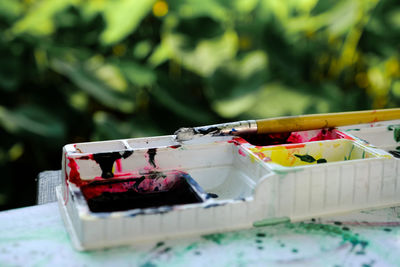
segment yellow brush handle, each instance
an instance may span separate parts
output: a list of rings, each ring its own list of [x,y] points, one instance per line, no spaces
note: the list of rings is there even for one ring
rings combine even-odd
[[[324,128],[330,128],[355,124],[371,123],[373,122],[400,119],[400,108],[395,108],[391,109],[361,111],[347,112],[307,115],[295,116],[256,120],[258,134],[287,132],[308,130]]]

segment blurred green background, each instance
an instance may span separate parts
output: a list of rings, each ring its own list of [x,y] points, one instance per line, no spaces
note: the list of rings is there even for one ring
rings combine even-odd
[[[196,126],[235,120],[264,118],[277,116],[390,107],[398,107],[400,102],[400,67],[399,63],[400,33],[400,6],[397,1],[355,0],[263,0],[175,0],[171,1],[149,0],[23,0],[0,0],[0,210],[35,204],[36,176],[40,171],[61,169],[61,149],[64,144],[88,141],[171,134],[180,126]]]

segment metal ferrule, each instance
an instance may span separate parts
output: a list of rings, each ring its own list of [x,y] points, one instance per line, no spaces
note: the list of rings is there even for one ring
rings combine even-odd
[[[209,133],[213,135],[234,135],[253,134],[257,133],[257,124],[255,120],[247,120],[245,121],[241,121],[229,123],[210,125],[209,126],[197,127],[194,128],[195,133],[203,134],[207,134]]]

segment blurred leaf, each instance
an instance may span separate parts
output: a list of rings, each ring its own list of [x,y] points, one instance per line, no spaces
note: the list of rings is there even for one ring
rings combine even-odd
[[[160,129],[158,129],[156,125],[148,123],[148,119],[144,118],[141,120],[136,118],[123,121],[117,119],[113,116],[105,112],[99,111],[94,114],[94,118],[95,128],[90,140],[99,141],[116,139],[140,137],[156,135],[160,133]]]
[[[19,20],[13,25],[12,30],[15,34],[19,34],[24,32],[28,32],[33,34],[42,35],[47,35],[52,33],[54,29],[53,17],[59,12],[72,4],[75,1],[67,0],[59,0],[55,1],[51,0],[41,0],[43,1],[38,1],[29,9],[27,14]]]
[[[266,54],[262,51],[254,51],[244,54],[241,59],[233,60],[225,64],[211,76],[209,90],[207,92],[211,102],[215,100],[225,100],[217,104],[213,103],[216,108],[221,111],[221,103],[233,103],[234,99],[244,97],[249,94],[251,94],[258,90],[265,82],[268,77],[267,69],[268,61]],[[234,112],[228,112],[232,115],[227,116],[232,117],[241,113],[247,107],[242,105],[249,102],[242,99],[237,99],[238,103],[241,103],[242,109],[238,109]],[[218,113],[226,118],[227,114]],[[231,106],[231,104],[226,105]]]
[[[151,55],[148,60],[148,64],[154,68],[168,60],[170,56],[170,53],[168,45],[164,42],[161,42],[154,50],[154,51]]]
[[[258,92],[252,95],[253,99],[252,105],[247,110],[245,114],[252,118],[259,118],[276,117],[286,115],[298,115],[306,113],[311,107],[315,107],[315,113],[327,112],[329,108],[329,103],[323,98],[314,96],[312,92],[307,93],[305,92],[300,92],[293,88],[288,87],[278,83],[272,83],[267,85]]]
[[[24,152],[24,147],[22,143],[17,143],[13,145],[8,152],[8,154],[10,161],[14,161],[21,157]]]
[[[149,55],[150,51],[151,53],[152,46],[150,41],[147,40],[139,42],[134,48],[133,51],[134,58],[135,57],[138,59],[142,59]]]
[[[199,17],[208,16],[212,18],[221,22],[225,22],[229,19],[228,12],[229,11],[226,5],[225,5],[219,1],[211,0],[204,0],[200,1],[196,0],[189,0],[183,1],[179,0],[170,1],[171,10],[177,9],[179,16],[183,18],[194,18]]]
[[[0,7],[0,18],[5,18],[10,22],[16,19],[21,14],[22,10],[22,5],[20,2],[13,0],[2,0]]]
[[[151,91],[152,95],[158,100],[158,102],[173,112],[178,116],[181,116],[187,119],[197,123],[205,123],[211,120],[213,118],[208,111],[202,110],[192,105],[186,103],[182,101],[178,101],[172,94],[170,94],[166,88],[161,88],[157,86],[154,86]]]
[[[101,40],[104,44],[109,45],[117,42],[123,39],[128,35],[134,32],[137,28],[142,20],[151,10],[153,4],[156,0],[137,0],[133,1],[129,0],[116,0],[114,1],[109,1],[107,5],[104,10],[104,13],[107,24],[105,31],[101,34]]]
[[[65,131],[64,125],[58,120],[54,117],[48,112],[39,107],[35,106],[22,106],[17,109],[12,111],[0,106],[0,125],[4,128],[9,132],[15,134],[22,134],[25,132],[43,137],[50,138],[63,138]]]
[[[152,69],[146,66],[138,64],[132,61],[122,61],[117,63],[116,63],[120,68],[123,73],[127,79],[135,85],[137,85],[141,87],[146,86],[151,86],[155,83],[156,79],[156,75]]]
[[[84,67],[77,63],[73,63],[69,62],[56,58],[51,61],[51,65],[54,70],[67,77],[81,89],[85,91],[90,95],[95,98],[101,103],[111,108],[120,110],[120,111],[128,113],[128,112],[132,112],[135,106],[135,99],[132,98],[132,96],[126,95],[112,89],[106,85],[100,80],[92,73],[88,72]]]
[[[226,31],[224,35],[221,37],[209,40],[200,41],[196,46],[194,50],[186,50],[185,47],[187,41],[184,36],[176,34],[171,34],[166,37],[166,41],[172,53],[172,57],[178,62],[182,62],[185,67],[197,73],[202,76],[208,76],[217,68],[236,55],[238,43],[238,39],[236,33],[228,31]]]

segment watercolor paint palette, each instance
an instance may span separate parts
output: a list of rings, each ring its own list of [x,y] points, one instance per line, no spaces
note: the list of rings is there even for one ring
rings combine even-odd
[[[395,205],[400,204],[400,170],[396,153],[400,132],[400,120],[338,128],[267,135],[236,137],[207,136],[180,143],[175,142],[174,135],[65,145],[62,165],[65,183],[56,190],[62,216],[74,246],[79,250],[94,249],[133,243],[192,235],[235,230],[287,220],[296,221],[357,210]]]

